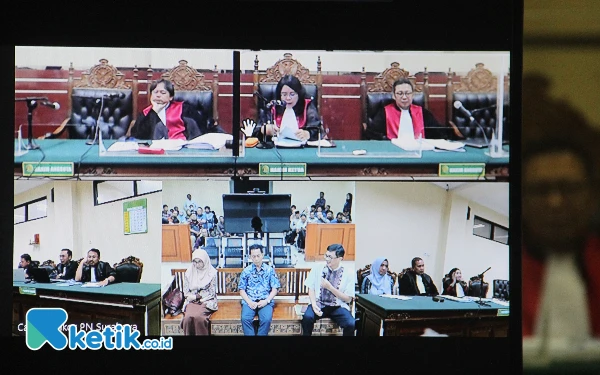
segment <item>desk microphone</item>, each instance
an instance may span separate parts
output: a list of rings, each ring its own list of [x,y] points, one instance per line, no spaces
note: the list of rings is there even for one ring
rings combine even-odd
[[[465,108],[461,102],[457,100],[457,101],[454,102],[454,107],[460,111],[464,114],[469,118],[471,122],[475,121],[475,120],[471,113]]]
[[[60,108],[60,106],[58,102],[54,102],[42,101],[38,103],[44,106],[46,106],[55,110],[61,109]]]
[[[104,97],[107,98],[116,98],[123,99],[125,98],[125,94],[121,92],[122,93],[105,94]]]
[[[273,100],[268,103],[267,104],[266,106],[268,109],[274,106],[283,106],[286,104],[283,101],[279,100]]]

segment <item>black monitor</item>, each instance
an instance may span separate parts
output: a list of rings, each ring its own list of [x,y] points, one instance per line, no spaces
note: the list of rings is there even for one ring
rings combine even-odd
[[[225,221],[225,231],[229,233],[262,232],[266,233],[285,232],[289,230],[290,226],[290,218],[291,194],[223,194],[223,209]]]
[[[51,283],[48,272],[45,268],[30,268],[27,272],[27,273],[31,280],[32,280],[38,283]]]

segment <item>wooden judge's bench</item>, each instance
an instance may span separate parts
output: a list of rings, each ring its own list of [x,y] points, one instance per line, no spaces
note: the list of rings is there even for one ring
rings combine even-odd
[[[328,246],[332,244],[339,243],[344,247],[345,252],[344,261],[355,261],[355,224],[325,224],[309,223],[306,230],[305,261],[311,262],[323,260]]]

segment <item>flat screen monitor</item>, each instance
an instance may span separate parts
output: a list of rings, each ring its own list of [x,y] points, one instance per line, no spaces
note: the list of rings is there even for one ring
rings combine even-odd
[[[225,221],[225,231],[229,233],[262,232],[267,233],[284,232],[290,229],[290,218],[291,194],[223,194],[223,209]]]

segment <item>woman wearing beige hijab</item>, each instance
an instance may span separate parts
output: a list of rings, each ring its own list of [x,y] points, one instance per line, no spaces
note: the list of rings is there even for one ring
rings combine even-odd
[[[181,326],[185,335],[209,335],[209,320],[212,313],[218,309],[216,293],[217,271],[210,262],[210,259],[206,251],[202,249],[197,249],[192,254],[192,263],[185,273],[184,279],[183,290],[185,300],[183,308],[185,315],[182,321]]]

